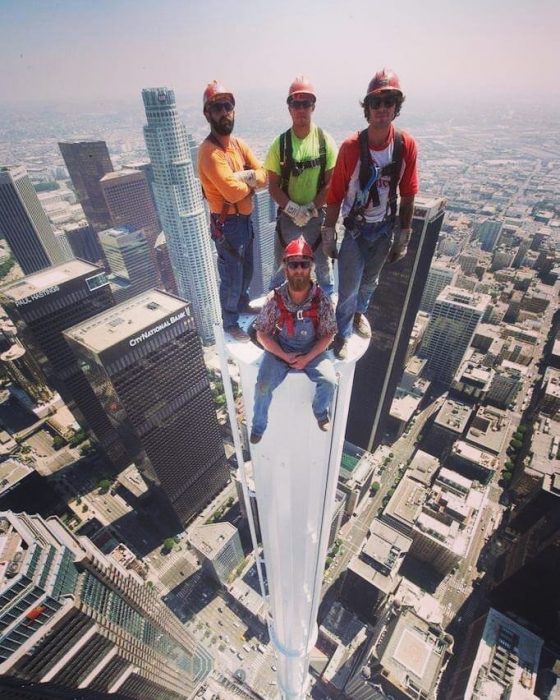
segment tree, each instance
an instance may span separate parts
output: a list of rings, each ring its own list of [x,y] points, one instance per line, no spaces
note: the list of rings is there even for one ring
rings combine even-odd
[[[66,445],[66,441],[58,434],[53,437],[52,445],[55,450],[59,450]]]
[[[165,553],[168,553],[172,551],[175,545],[175,541],[173,537],[169,537],[163,540],[163,548]]]
[[[103,478],[98,484],[99,490],[103,493],[107,493],[111,487],[111,482],[109,479]]]
[[[512,473],[508,471],[504,471],[502,474],[502,481],[505,483],[511,481],[512,477]]]
[[[379,482],[373,482],[371,485],[371,490],[372,494],[375,494],[379,491],[380,487],[380,486]]]
[[[522,443],[521,441],[514,438],[510,441],[510,446],[515,450],[517,450],[521,448],[522,447]]]

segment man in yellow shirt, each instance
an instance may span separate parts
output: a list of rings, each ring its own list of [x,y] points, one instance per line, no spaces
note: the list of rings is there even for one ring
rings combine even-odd
[[[264,185],[266,181],[266,172],[243,139],[233,137],[235,100],[233,93],[215,81],[209,83],[203,95],[203,112],[210,126],[210,133],[200,146],[198,154],[198,168],[199,176],[211,213],[211,233],[218,254],[219,292],[224,331],[237,340],[245,341],[250,338],[238,325],[239,314],[250,310],[248,291],[253,272],[253,230],[250,216],[253,208],[251,197],[255,189]]]

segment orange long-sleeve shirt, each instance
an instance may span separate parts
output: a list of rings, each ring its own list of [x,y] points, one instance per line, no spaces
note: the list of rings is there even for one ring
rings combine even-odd
[[[238,213],[243,214],[251,214],[253,207],[251,196],[251,190],[248,185],[235,179],[234,173],[246,169],[254,169],[258,186],[263,186],[266,182],[266,171],[247,145],[241,138],[231,137],[227,149],[223,149],[209,139],[205,139],[199,147],[198,156],[198,174],[212,213],[221,214],[224,202],[230,203],[228,214]]]

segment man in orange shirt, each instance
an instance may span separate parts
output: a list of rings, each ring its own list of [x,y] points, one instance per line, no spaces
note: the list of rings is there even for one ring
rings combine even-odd
[[[210,133],[199,147],[198,158],[199,177],[211,212],[211,233],[218,253],[219,291],[223,325],[225,331],[236,340],[247,341],[250,337],[237,325],[240,313],[253,310],[249,304],[248,290],[253,272],[253,230],[250,216],[253,208],[251,196],[256,188],[264,186],[266,182],[266,171],[243,140],[233,136],[235,99],[232,93],[217,82],[209,83],[203,95],[203,110],[210,127]]]

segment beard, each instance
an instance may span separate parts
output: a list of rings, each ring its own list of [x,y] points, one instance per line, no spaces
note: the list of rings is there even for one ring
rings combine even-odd
[[[310,279],[308,275],[304,277],[300,276],[296,277],[288,277],[287,280],[289,289],[297,292],[306,290],[310,283]]]
[[[210,121],[212,126],[216,132],[220,135],[228,135],[232,133],[234,126],[234,117],[223,116],[216,120],[213,116],[210,116]]]

